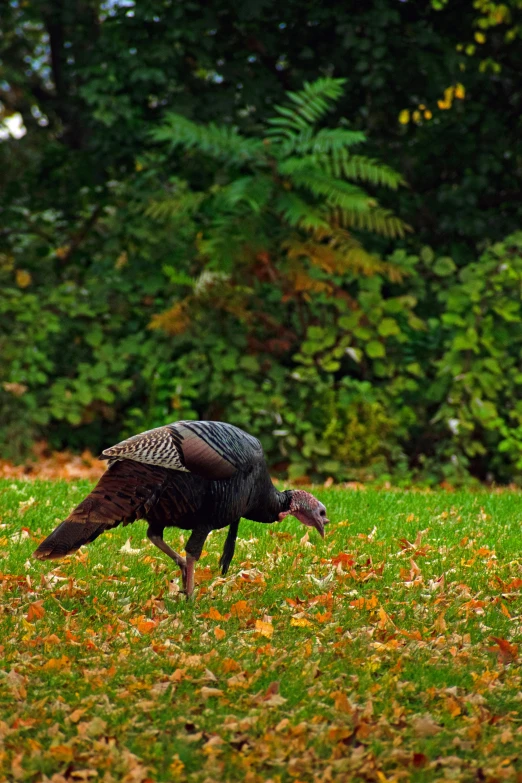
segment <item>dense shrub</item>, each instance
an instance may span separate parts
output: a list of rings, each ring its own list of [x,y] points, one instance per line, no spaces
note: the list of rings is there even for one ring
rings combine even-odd
[[[21,456],[36,438],[46,438],[53,447],[97,448],[130,432],[184,416],[227,418],[261,436],[273,467],[283,475],[342,479],[380,477],[467,480],[470,475],[504,481],[522,475],[519,388],[519,335],[520,219],[520,23],[516,0],[463,5],[451,0],[411,3],[380,0],[369,4],[303,3],[170,3],[31,2],[6,4],[0,36],[0,390],[1,455]],[[21,116],[27,133],[21,140],[4,139],[3,119]]]

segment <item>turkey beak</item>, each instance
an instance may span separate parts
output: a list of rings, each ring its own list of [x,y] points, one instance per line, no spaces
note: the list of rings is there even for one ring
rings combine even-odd
[[[329,520],[325,517],[316,516],[314,519],[313,525],[323,539],[325,535],[325,525],[329,523]]]

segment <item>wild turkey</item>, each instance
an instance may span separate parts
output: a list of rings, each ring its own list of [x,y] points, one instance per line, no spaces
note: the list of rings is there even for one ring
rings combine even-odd
[[[180,421],[139,434],[103,451],[101,458],[108,460],[108,468],[94,489],[40,545],[33,555],[40,560],[62,558],[94,540],[105,530],[146,518],[148,525],[147,535],[150,541],[175,561],[181,570],[184,591],[188,597],[193,593],[195,563],[200,557],[207,536],[213,530],[230,526],[220,561],[222,573],[226,575],[234,553],[240,517],[263,523],[274,523],[291,514],[308,526],[314,527],[324,538],[324,527],[328,522],[325,506],[312,495],[302,490],[278,491],[271,482],[260,441],[231,424],[208,421]],[[166,526],[192,531],[185,548],[186,558],[175,552],[162,538]]]

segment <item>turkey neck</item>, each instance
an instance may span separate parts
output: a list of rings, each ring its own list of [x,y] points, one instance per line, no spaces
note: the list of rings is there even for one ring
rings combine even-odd
[[[277,521],[280,513],[289,510],[291,502],[292,494],[291,490],[281,492],[275,488],[268,476],[268,480],[258,487],[255,493],[255,500],[249,504],[248,511],[243,515],[248,519],[258,522],[265,523],[272,523]]]

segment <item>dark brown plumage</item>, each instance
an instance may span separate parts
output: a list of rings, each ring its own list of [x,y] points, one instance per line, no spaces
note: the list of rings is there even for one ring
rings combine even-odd
[[[194,566],[201,554],[205,540],[212,530],[230,526],[220,563],[224,575],[227,571],[234,553],[240,517],[269,524],[292,514],[324,535],[324,526],[327,522],[325,507],[311,495],[301,490],[280,492],[273,486],[259,441],[236,427],[225,423],[183,421],[140,434],[103,451],[102,458],[109,460],[109,467],[94,489],[40,545],[33,555],[40,560],[60,558],[95,540],[105,530],[147,518],[149,539],[177,563],[181,570],[185,592],[190,596],[194,585]],[[176,527],[192,531],[186,546],[186,559],[174,552],[162,538],[165,527]]]

